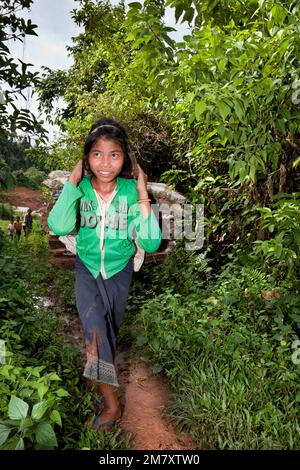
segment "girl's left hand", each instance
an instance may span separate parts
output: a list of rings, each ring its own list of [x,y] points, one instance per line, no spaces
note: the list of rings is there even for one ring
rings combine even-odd
[[[148,177],[144,172],[139,164],[137,164],[136,167],[134,167],[132,172],[133,176],[137,178],[137,190],[140,196],[141,195],[147,193],[147,185]]]

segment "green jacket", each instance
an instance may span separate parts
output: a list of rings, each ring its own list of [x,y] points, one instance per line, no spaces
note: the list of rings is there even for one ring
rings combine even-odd
[[[135,236],[139,246],[147,252],[155,252],[161,244],[162,234],[153,208],[146,218],[141,215],[138,201],[137,183],[136,179],[128,179],[117,177],[117,184],[110,200],[106,205],[100,202],[96,192],[91,183],[91,175],[83,178],[77,187],[67,181],[56,203],[51,210],[48,217],[48,226],[58,236],[66,235],[72,232],[77,224],[79,211],[80,211],[80,226],[76,238],[76,252],[95,279],[101,273],[104,279],[108,279],[123,269],[134,254],[136,248],[133,240]]]

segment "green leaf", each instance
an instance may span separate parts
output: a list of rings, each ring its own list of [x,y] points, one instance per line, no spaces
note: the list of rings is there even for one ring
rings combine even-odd
[[[62,380],[56,373],[52,373],[48,375],[48,379],[52,381],[60,381]]]
[[[35,391],[29,388],[23,388],[20,392],[20,396],[23,397],[30,397],[33,393]]]
[[[275,226],[276,225],[272,224],[268,226],[268,230],[272,233],[274,230]]]
[[[176,23],[177,23],[182,14],[184,10],[183,6],[179,4],[175,6],[175,17]]]
[[[194,8],[188,8],[185,13],[183,18],[182,22],[187,21],[189,24],[193,20],[194,14],[195,13]]]
[[[11,430],[12,429],[2,424],[0,424],[0,446],[5,443],[10,433]]]
[[[19,438],[17,437],[12,437],[14,438],[10,438],[6,443],[6,444],[1,447],[1,451],[2,449],[9,450],[15,450],[19,442]]]
[[[40,400],[41,398],[41,401],[48,390],[49,387],[43,384],[40,384],[37,389]]]
[[[137,340],[137,344],[138,346],[142,346],[146,344],[148,342],[148,338],[144,335],[138,335]]]
[[[300,232],[295,232],[294,234],[294,238],[298,246],[300,247]]]
[[[200,118],[200,117],[206,109],[207,108],[206,104],[202,101],[197,101],[195,107],[195,111],[196,119],[199,120]]]
[[[1,369],[0,374],[6,378],[8,379],[10,378],[10,374],[8,369],[7,366],[3,366]]]
[[[274,20],[277,24],[282,25],[287,15],[287,10],[281,6],[280,5],[276,5],[272,7],[271,11],[271,15]]]
[[[24,442],[23,438],[20,438],[15,447],[15,450],[23,450],[25,449]]]
[[[65,390],[61,388],[59,389],[55,392],[57,396],[62,397],[70,396],[69,395],[69,393]]]
[[[31,418],[27,417],[22,419],[19,426],[19,430],[22,432],[26,432],[33,424]]]
[[[35,434],[37,443],[38,443],[40,447],[45,448],[52,448],[56,446],[57,446],[57,442],[55,433],[52,427],[49,423],[39,423],[37,426]]]
[[[243,107],[241,103],[240,104],[237,100],[234,102],[234,106],[235,112],[239,119],[242,121],[244,117],[245,113],[243,109]]]
[[[47,400],[44,400],[34,405],[32,411],[31,415],[33,419],[38,420],[40,420],[48,408],[49,406],[49,404]]]
[[[228,105],[223,102],[218,102],[217,106],[220,114],[224,121],[228,115],[229,115],[231,110],[230,109]]]
[[[129,9],[133,9],[140,10],[142,7],[141,3],[137,2],[132,2],[127,5],[131,8]]]
[[[26,417],[28,412],[29,405],[26,402],[15,396],[12,396],[9,403],[8,412],[9,418],[14,420],[18,420]]]
[[[44,370],[45,368],[45,366],[38,366],[36,367],[31,371],[32,375],[39,378],[40,376],[40,372]]]
[[[60,414],[57,410],[53,410],[50,415],[50,417],[51,421],[57,424],[61,427],[62,427],[62,423]]]

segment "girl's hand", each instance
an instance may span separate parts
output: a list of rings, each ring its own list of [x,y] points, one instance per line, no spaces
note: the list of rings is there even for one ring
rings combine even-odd
[[[82,178],[82,163],[83,163],[82,159],[80,160],[79,160],[73,169],[68,179],[69,182],[76,186],[78,185]]]
[[[147,185],[148,177],[144,172],[139,164],[137,164],[136,167],[133,167],[132,175],[137,178],[137,190],[138,192],[140,197],[145,195],[148,197],[147,189]]]

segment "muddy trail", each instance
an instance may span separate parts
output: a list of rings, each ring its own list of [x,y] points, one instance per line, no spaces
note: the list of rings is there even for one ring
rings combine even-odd
[[[162,374],[153,375],[151,366],[140,358],[135,356],[128,347],[118,347],[115,361],[120,387],[119,394],[123,412],[120,424],[123,431],[130,436],[130,450],[181,450],[196,449],[190,436],[186,434],[179,435],[175,430],[171,421],[164,413],[172,398],[168,385]],[[61,333],[66,343],[80,345],[83,362],[85,354],[84,340],[80,321],[78,316],[65,313],[60,317],[64,322]],[[75,256],[69,253],[56,236],[51,235],[49,239],[50,257],[50,263],[62,270],[74,270]],[[43,203],[41,192],[22,188],[14,188],[7,200],[15,206],[29,206],[36,211]]]

